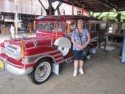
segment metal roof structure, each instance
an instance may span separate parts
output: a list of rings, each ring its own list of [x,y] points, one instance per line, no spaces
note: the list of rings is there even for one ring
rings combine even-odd
[[[51,3],[57,1],[68,4],[73,5],[74,3],[74,6],[80,7],[84,6],[84,9],[88,11],[97,12],[103,12],[118,11],[125,11],[125,0],[47,0]]]

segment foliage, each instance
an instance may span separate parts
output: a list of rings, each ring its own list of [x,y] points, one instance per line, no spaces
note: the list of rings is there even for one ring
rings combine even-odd
[[[113,20],[117,21],[116,16],[119,14],[117,13],[121,13],[121,21],[125,20],[125,11],[122,11],[118,12],[103,12],[100,16],[100,12],[98,13],[94,13],[93,16],[99,19],[101,19],[105,21],[109,20]],[[92,13],[91,12],[91,14],[92,14]]]

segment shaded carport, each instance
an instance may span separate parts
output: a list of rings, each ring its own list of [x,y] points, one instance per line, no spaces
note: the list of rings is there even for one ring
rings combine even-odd
[[[94,13],[100,12],[100,15],[98,15],[98,18],[101,14],[101,13],[105,12],[109,12],[116,11],[116,12],[125,11],[125,0],[49,0],[49,4],[52,5],[50,4],[56,1],[59,1],[60,6],[61,6],[61,3],[65,3],[70,5],[74,5],[74,6],[82,8],[90,12],[93,12],[89,15],[92,16],[93,16]],[[121,14],[119,12],[117,16],[116,17],[116,18],[119,24],[117,25],[119,26],[121,21],[120,16],[121,18]],[[119,35],[109,35],[114,38],[114,37],[118,38],[117,37],[119,38]],[[123,55],[122,56],[125,56],[124,53],[125,53],[123,49],[122,53],[119,53]],[[122,39],[121,41],[123,41],[123,36],[120,35],[121,40]],[[119,27],[117,32],[121,32],[121,30]],[[120,61],[125,62],[124,58],[123,60],[124,57],[122,57],[122,60]],[[59,6],[57,7],[58,9],[59,7]]]

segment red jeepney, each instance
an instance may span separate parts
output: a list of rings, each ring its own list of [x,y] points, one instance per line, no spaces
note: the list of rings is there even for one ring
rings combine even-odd
[[[72,50],[72,44],[70,40],[71,33],[76,27],[76,23],[78,19],[82,19],[86,22],[92,20],[88,17],[78,16],[41,16],[36,19],[36,28],[37,26],[36,33],[36,37],[32,37],[28,38],[26,37],[13,39],[9,40],[5,40],[4,42],[0,44],[1,53],[0,54],[0,68],[5,69],[11,73],[18,75],[21,75],[28,74],[28,75],[35,84],[40,84],[48,79],[52,71],[57,74],[59,74],[59,64],[63,62],[71,62],[73,57]],[[92,38],[91,42],[89,46],[92,48],[96,47],[97,37],[93,34],[95,34],[95,30],[94,32],[91,32]]]

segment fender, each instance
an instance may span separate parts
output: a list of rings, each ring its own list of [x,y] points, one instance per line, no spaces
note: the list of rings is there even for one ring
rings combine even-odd
[[[42,59],[40,58],[46,58],[44,57],[51,58],[54,62],[55,63],[59,63],[57,61],[65,59],[64,58],[61,52],[54,47],[48,46],[44,47],[46,46],[41,46],[39,47],[34,47],[33,49],[29,48],[31,49],[26,49],[25,52],[25,59],[24,57],[23,61],[25,64],[29,64],[30,63],[31,64],[35,62],[35,63],[39,61],[38,60]]]

